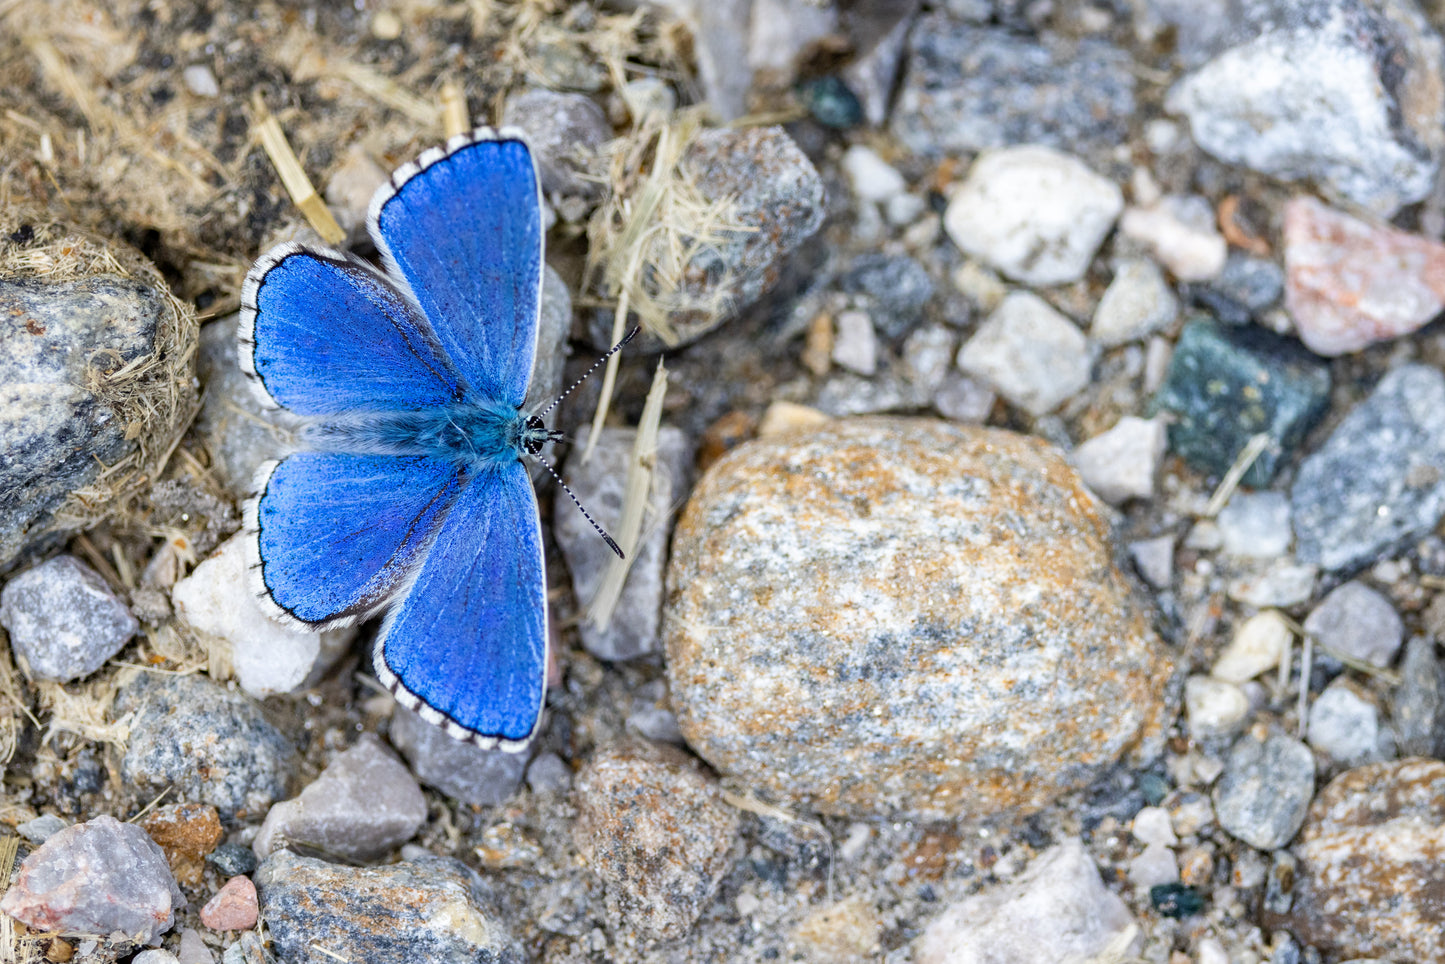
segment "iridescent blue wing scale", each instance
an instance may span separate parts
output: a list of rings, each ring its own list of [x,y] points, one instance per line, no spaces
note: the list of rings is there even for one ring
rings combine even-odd
[[[534,492],[523,463],[516,462],[475,476],[454,504],[404,601],[390,613],[375,644],[374,663],[380,680],[396,694],[399,701],[460,739],[511,750],[523,748],[537,726],[543,705],[547,659],[547,607],[540,524]]]
[[[414,410],[448,404],[462,398],[465,388],[418,308],[388,280],[364,264],[338,252],[311,251],[295,244],[282,244],[255,263],[243,285],[239,333],[241,366],[258,381],[265,400],[304,415],[326,415],[355,410]]]
[[[427,458],[303,452],[261,467],[257,477],[258,496],[247,504],[245,523],[253,534],[251,566],[252,587],[274,617],[313,630],[340,627],[373,615],[393,599],[416,572],[435,533],[463,486],[463,470],[453,463]]]
[[[393,273],[404,280],[460,374],[481,399],[520,406],[524,400],[534,357],[541,292],[543,231],[539,182],[531,153],[518,130],[504,129],[497,134],[486,128],[452,138],[444,149],[432,149],[396,171],[372,200],[367,221],[371,235]]]

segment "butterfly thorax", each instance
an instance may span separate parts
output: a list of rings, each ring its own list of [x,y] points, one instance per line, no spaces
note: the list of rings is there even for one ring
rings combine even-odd
[[[498,467],[538,453],[546,442],[557,440],[559,434],[546,429],[541,420],[509,405],[488,402],[463,403],[414,411],[386,412],[354,412],[319,420],[303,429],[303,440],[312,448],[327,451],[403,456],[422,456],[479,468]]]

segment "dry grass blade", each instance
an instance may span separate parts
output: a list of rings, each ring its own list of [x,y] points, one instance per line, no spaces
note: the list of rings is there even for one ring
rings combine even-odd
[[[625,483],[622,512],[615,531],[616,540],[625,553],[625,558],[612,558],[599,586],[588,608],[587,619],[600,630],[610,622],[634,559],[657,471],[657,440],[667,383],[667,372],[660,359],[639,422]]]
[[[258,95],[253,101],[252,107],[255,118],[254,131],[288,194],[313,228],[329,244],[338,245],[344,241],[346,236],[318,193],[292,149],[278,121],[265,106]]]

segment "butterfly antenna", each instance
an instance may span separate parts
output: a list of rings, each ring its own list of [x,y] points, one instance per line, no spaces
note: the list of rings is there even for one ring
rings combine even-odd
[[[634,326],[621,341],[614,345],[598,358],[596,362],[580,377],[536,416],[545,419],[549,413],[613,355],[632,340],[640,330],[640,326]]]
[[[571,499],[584,517],[612,550],[621,559],[626,559],[625,554],[615,541],[606,531],[589,513],[569,487],[551,465],[543,459],[533,456],[551,475]]]

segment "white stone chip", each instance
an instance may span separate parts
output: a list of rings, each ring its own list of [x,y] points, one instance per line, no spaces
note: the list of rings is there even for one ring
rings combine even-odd
[[[1035,416],[1049,412],[1087,386],[1091,375],[1091,357],[1087,341],[1078,327],[1036,295],[1022,291],[1011,293],[960,350],[958,365],[961,370],[991,385],[1004,398]]]

